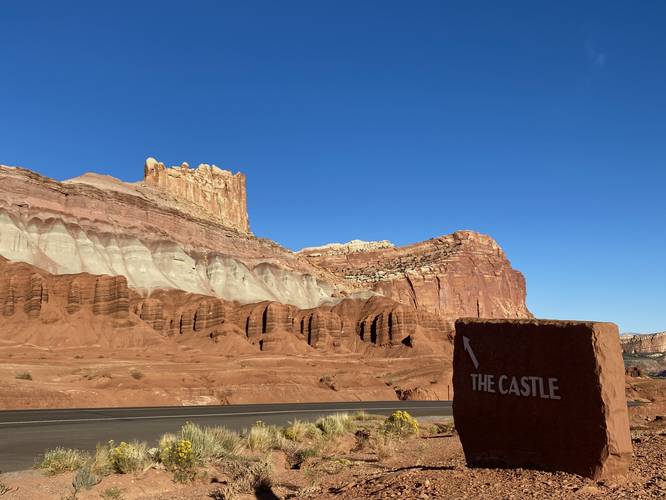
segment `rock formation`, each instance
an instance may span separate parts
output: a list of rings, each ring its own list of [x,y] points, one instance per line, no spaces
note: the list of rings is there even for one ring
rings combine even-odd
[[[0,256],[0,296],[5,334],[38,345],[67,340],[70,345],[88,345],[98,342],[98,338],[84,335],[71,337],[71,331],[84,331],[103,317],[116,330],[133,329],[146,335],[148,343],[153,343],[156,337],[166,340],[177,338],[198,336],[212,339],[231,334],[262,350],[278,352],[306,352],[311,349],[323,352],[363,352],[370,346],[385,348],[401,346],[406,354],[415,341],[432,352],[445,352],[450,344],[451,324],[438,316],[396,303],[390,299],[375,297],[368,299],[346,299],[334,305],[305,309],[275,302],[244,304],[176,290],[159,290],[146,298],[130,289],[124,277],[83,274],[56,276],[25,263],[10,262]]]
[[[135,345],[145,333],[149,342],[160,342],[172,336],[203,335],[217,342],[227,334],[240,332],[245,342],[265,350],[365,352],[383,348],[414,353],[450,348],[451,321],[460,316],[491,317],[531,317],[525,305],[525,282],[493,239],[467,230],[396,249],[389,241],[373,242],[359,241],[314,247],[295,253],[249,232],[244,176],[204,164],[193,170],[186,164],[171,169],[149,157],[143,182],[126,183],[105,175],[89,174],[60,183],[21,168],[0,166],[0,255],[12,262],[3,262],[4,272],[0,282],[0,307],[19,333],[18,320],[47,322],[51,332],[58,323],[69,336],[83,318],[101,318],[84,341],[99,342],[103,328],[119,329],[124,334],[106,333],[124,345]]]
[[[389,240],[376,241],[353,240],[346,243],[332,243],[320,246],[302,248],[298,253],[312,257],[319,257],[323,255],[346,255],[359,252],[365,252],[396,247]]]
[[[293,304],[300,307],[314,307],[347,290],[341,280],[268,240],[257,238],[209,218],[194,216],[192,203],[175,198],[171,193],[157,188],[124,183],[107,176],[87,175],[75,180],[60,183],[23,169],[0,166],[0,255],[12,260],[26,262],[55,274],[92,273],[124,276],[131,287],[143,293],[164,288],[178,289],[247,303],[270,300]]]
[[[628,354],[639,353],[661,353],[666,352],[666,332],[657,332],[659,333],[646,334],[623,335],[621,338],[622,347],[624,352]]]
[[[186,162],[176,167],[168,168],[153,158],[148,158],[145,163],[144,172],[144,185],[158,188],[172,195],[181,202],[193,205],[190,210],[192,215],[217,222],[225,226],[234,228],[244,233],[250,232],[247,210],[246,185],[246,177],[240,173],[233,174],[229,171],[223,170],[214,165],[202,164],[195,169],[190,169]]]
[[[530,315],[525,305],[525,285],[522,275],[513,269],[499,247],[491,238],[467,231],[396,249],[388,242],[352,242],[302,250],[297,255],[272,242],[248,234],[244,177],[205,164],[193,170],[185,165],[170,169],[152,159],[146,160],[144,183],[129,184],[107,176],[91,174],[60,183],[20,168],[0,167],[0,254],[11,260],[31,263],[54,274],[90,273],[124,276],[130,287],[145,295],[159,289],[176,289],[247,303],[273,301],[308,308],[374,293],[452,318],[462,315],[493,317],[524,317]]]
[[[382,242],[378,245],[355,245],[342,251],[343,246],[320,247],[305,249],[298,252],[312,263],[325,269],[346,280],[404,304],[408,304],[420,309],[428,309],[449,317],[462,316],[496,318],[521,318],[531,316],[525,305],[526,287],[522,274],[512,268],[502,250],[491,237],[468,231],[460,231],[453,234],[398,248],[387,245]]]

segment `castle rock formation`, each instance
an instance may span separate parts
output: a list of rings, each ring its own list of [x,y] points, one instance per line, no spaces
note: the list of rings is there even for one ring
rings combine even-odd
[[[240,172],[233,174],[229,171],[221,169],[214,165],[201,164],[195,169],[190,169],[188,164],[184,163],[179,166],[168,168],[162,163],[151,157],[146,160],[144,170],[144,184],[167,192],[186,206],[191,215],[210,220],[235,229],[243,233],[250,233],[247,209],[246,180],[245,176]]]

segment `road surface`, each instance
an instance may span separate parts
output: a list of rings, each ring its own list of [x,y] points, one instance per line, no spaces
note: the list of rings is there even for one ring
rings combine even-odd
[[[59,446],[93,451],[97,443],[104,443],[110,440],[117,442],[135,439],[155,443],[162,433],[177,431],[186,420],[207,426],[222,425],[237,431],[249,428],[257,419],[269,424],[284,425],[292,419],[309,420],[331,413],[364,410],[371,413],[387,415],[396,410],[406,410],[415,416],[452,416],[452,406],[450,401],[389,401],[385,402],[352,402],[273,404],[179,407],[119,408],[36,410],[14,410],[0,411],[0,472],[6,472],[28,469],[33,466],[37,457],[47,449]]]

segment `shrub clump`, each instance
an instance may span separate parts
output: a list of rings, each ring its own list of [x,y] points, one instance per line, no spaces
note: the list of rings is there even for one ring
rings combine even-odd
[[[175,480],[179,482],[184,482],[195,479],[196,473],[195,468],[196,462],[192,444],[189,440],[181,439],[169,442],[167,449],[163,449],[158,452],[163,463],[173,471]]]
[[[79,450],[58,447],[51,450],[47,450],[44,454],[41,460],[36,467],[42,470],[48,475],[54,475],[77,470],[83,467],[90,457],[87,453]]]
[[[160,453],[166,459],[162,461],[166,465],[170,465],[179,468],[190,468],[194,466],[195,461],[192,444],[189,440],[180,439],[172,442],[164,454]]]
[[[405,411],[399,410],[390,415],[384,422],[382,425],[382,429],[385,433],[403,437],[413,435],[417,435],[419,431],[419,426],[418,421],[407,412]]]
[[[240,494],[247,493],[257,493],[271,489],[273,481],[273,468],[271,463],[267,460],[257,461],[259,462],[236,460],[232,460],[223,462],[222,467],[230,478],[229,483],[215,494],[214,498],[222,498],[226,499],[233,498]]]
[[[159,462],[165,465],[169,465],[171,457],[171,450],[174,443],[178,441],[178,437],[174,434],[170,433],[166,433],[161,436],[157,446],[158,450],[156,454],[156,457]]]
[[[21,380],[33,380],[33,378],[30,372],[18,372],[20,373],[16,373],[15,378]]]
[[[178,439],[190,441],[192,447],[194,459],[197,464],[204,464],[212,460],[216,460],[225,457],[238,454],[242,448],[242,442],[241,438],[238,434],[223,427],[202,427],[188,421],[181,429],[177,437]]]
[[[76,472],[72,484],[75,492],[78,492],[84,489],[89,489],[102,481],[103,476],[93,470],[92,462],[88,462]]]
[[[316,427],[320,429],[324,436],[339,436],[352,429],[355,421],[346,413],[338,413],[319,418],[315,422]]]
[[[110,456],[110,462],[116,472],[123,474],[142,471],[152,463],[148,453],[148,445],[144,442],[133,441],[129,443],[121,442],[116,448],[111,445]]]
[[[246,439],[247,446],[251,451],[266,452],[272,449],[281,449],[284,445],[284,438],[280,429],[275,426],[269,426],[259,420],[252,426],[247,434]]]
[[[283,431],[284,437],[290,441],[301,442],[307,439],[316,439],[321,435],[321,431],[314,423],[308,422],[304,422],[296,419],[290,423]]]

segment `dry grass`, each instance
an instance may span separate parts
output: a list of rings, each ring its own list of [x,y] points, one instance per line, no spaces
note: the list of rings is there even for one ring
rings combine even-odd
[[[135,441],[129,442],[122,442],[116,447],[111,447],[110,452],[110,462],[116,472],[121,474],[141,472],[153,464],[153,461],[148,452],[148,446],[146,442]]]
[[[302,442],[308,439],[316,439],[320,437],[322,433],[321,431],[314,423],[301,421],[297,419],[288,423],[290,424],[284,429],[283,434],[289,441]]]
[[[348,413],[337,413],[335,414],[320,418],[315,421],[315,425],[321,430],[323,435],[332,437],[335,436],[339,436],[351,430],[354,426],[354,422]]]
[[[413,435],[414,424],[406,431],[403,424],[410,424],[414,418],[405,412],[386,418],[359,412],[354,414],[338,413],[319,418],[314,422],[293,420],[285,428],[257,422],[242,436],[223,427],[204,427],[188,422],[175,434],[162,434],[157,448],[149,449],[146,442],[122,442],[116,447],[113,442],[98,446],[94,456],[81,451],[59,448],[46,452],[38,466],[48,474],[77,470],[73,480],[74,494],[97,484],[107,475],[113,473],[136,473],[160,463],[174,473],[174,480],[179,481],[177,474],[190,481],[201,473],[200,466],[217,465],[229,481],[214,493],[211,497],[229,499],[270,489],[273,479],[270,450],[283,451],[288,464],[295,469],[301,469],[306,478],[319,474],[335,474],[355,464],[347,454],[348,446],[341,455],[341,444],[349,445],[349,441],[345,436],[355,437],[357,442],[354,451],[369,450],[381,461],[394,456],[402,436]],[[429,432],[442,432],[450,429],[449,421],[428,426]],[[120,498],[119,490],[102,492],[102,498]],[[179,448],[180,444],[187,445],[187,454]],[[174,449],[180,452],[178,460],[174,459]]]
[[[234,460],[223,462],[222,468],[230,477],[228,484],[213,494],[213,498],[225,499],[226,500],[235,498],[241,494],[248,494],[255,493],[259,498],[259,493],[270,489],[273,483],[273,465],[267,460],[256,461],[242,460]]]
[[[228,456],[239,454],[243,447],[240,435],[223,427],[202,427],[194,423],[188,422],[183,426],[178,434],[178,439],[186,440],[191,442],[195,459],[198,464],[202,464]]]
[[[48,475],[54,475],[77,470],[83,467],[90,457],[87,453],[79,450],[58,447],[51,450],[47,450],[44,454],[41,460],[35,467],[41,470]]]
[[[275,426],[269,426],[262,422],[257,422],[251,427],[246,436],[246,444],[249,450],[256,452],[264,453],[272,449],[281,449],[284,445],[285,438],[280,428]]]

